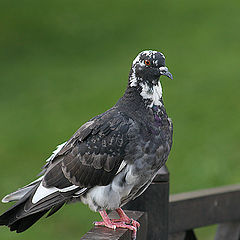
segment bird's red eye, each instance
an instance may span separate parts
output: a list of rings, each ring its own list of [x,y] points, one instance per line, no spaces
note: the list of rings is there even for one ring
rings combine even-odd
[[[150,66],[150,64],[151,64],[149,60],[145,60],[145,65]]]

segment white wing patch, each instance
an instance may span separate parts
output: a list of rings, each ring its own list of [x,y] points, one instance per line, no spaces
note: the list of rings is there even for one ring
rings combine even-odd
[[[80,186],[73,185],[62,189],[59,189],[60,192],[67,192],[75,189],[79,187]]]
[[[128,163],[123,160],[116,174],[117,175],[127,164]]]
[[[67,141],[57,146],[57,149],[53,151],[53,154],[45,161],[47,162],[52,161],[54,159],[58,152],[60,152],[60,151],[64,146],[67,142]]]
[[[34,204],[36,203],[45,197],[49,195],[58,191],[59,190],[55,187],[50,188],[46,188],[42,185],[42,181],[35,193],[32,199],[32,203]]]
[[[32,199],[32,203],[34,204],[41,200],[42,199],[56,192],[65,192],[73,190],[79,187],[79,186],[74,185],[61,189],[59,189],[55,187],[47,188],[42,185],[42,182],[41,182],[34,195]]]
[[[80,195],[88,189],[86,188],[82,188],[82,189],[74,193],[76,195]]]

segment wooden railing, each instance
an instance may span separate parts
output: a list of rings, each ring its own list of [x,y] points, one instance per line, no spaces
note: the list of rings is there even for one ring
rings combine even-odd
[[[169,196],[169,175],[166,167],[162,167],[158,173],[153,182],[145,192],[135,200],[128,203],[124,208],[129,216],[140,222],[141,226],[138,232],[137,240],[193,240],[197,239],[194,233],[194,229],[200,227],[214,224],[218,224],[215,240],[240,240],[240,184],[209,189],[185,193],[175,194]],[[131,240],[131,232],[124,229],[118,229],[115,231],[102,227],[94,227],[80,239],[83,240]],[[116,212],[111,212],[109,217],[114,218]]]

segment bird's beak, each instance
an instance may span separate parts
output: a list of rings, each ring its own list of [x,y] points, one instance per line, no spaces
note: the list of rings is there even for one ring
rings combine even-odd
[[[159,70],[160,70],[160,74],[166,76],[172,80],[173,78],[172,74],[169,72],[167,67],[160,67]]]

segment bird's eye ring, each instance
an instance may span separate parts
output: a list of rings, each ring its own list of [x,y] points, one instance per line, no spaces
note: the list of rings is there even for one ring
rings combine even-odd
[[[150,66],[150,64],[151,64],[149,60],[146,60],[144,61],[146,66]]]

